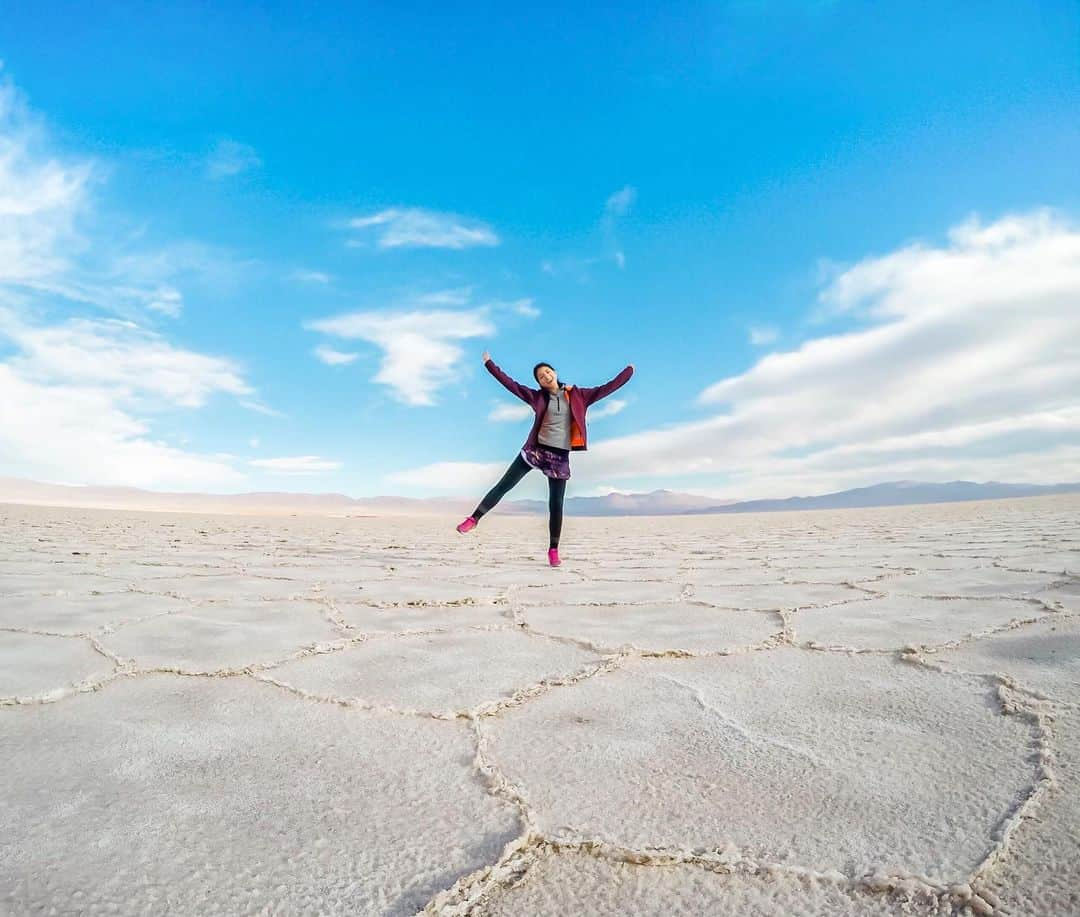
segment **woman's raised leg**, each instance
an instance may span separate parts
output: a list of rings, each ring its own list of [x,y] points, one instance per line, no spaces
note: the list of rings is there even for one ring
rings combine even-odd
[[[532,468],[519,454],[500,480],[488,493],[482,500],[473,513],[471,518],[478,520],[495,506]]]

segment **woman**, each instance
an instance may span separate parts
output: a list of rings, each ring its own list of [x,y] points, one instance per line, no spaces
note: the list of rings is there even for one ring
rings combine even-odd
[[[586,412],[589,406],[620,388],[629,380],[634,371],[633,365],[628,366],[612,380],[598,387],[588,388],[560,383],[555,369],[549,363],[537,363],[532,375],[541,388],[533,389],[516,382],[499,368],[486,350],[482,356],[486,368],[504,387],[531,407],[535,415],[532,427],[525,444],[502,478],[483,499],[471,515],[456,527],[459,533],[469,532],[533,467],[545,474],[549,482],[549,526],[550,540],[548,556],[551,566],[560,566],[558,547],[561,532],[566,481],[570,478],[569,457],[570,451],[587,450]]]

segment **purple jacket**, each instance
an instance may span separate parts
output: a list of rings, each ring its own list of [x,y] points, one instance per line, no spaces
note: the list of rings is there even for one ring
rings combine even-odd
[[[611,394],[628,382],[633,374],[633,367],[627,366],[613,379],[598,387],[567,386],[571,415],[571,450],[582,451],[587,449],[586,411],[590,405]],[[513,379],[490,359],[485,362],[486,369],[508,390],[534,409],[535,417],[525,447],[534,447],[538,446],[538,435],[548,403],[548,393],[542,389],[534,389],[523,385]]]

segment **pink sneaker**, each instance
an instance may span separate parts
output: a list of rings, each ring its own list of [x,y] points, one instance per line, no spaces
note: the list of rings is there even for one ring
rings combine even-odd
[[[465,534],[477,526],[477,520],[471,516],[460,523],[456,528],[459,533]]]
[[[550,548],[548,553],[549,564],[553,567],[558,567],[561,563],[557,548]]]

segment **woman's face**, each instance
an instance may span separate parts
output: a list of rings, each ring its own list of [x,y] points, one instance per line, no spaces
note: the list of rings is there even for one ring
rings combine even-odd
[[[536,377],[538,382],[543,389],[550,391],[555,391],[558,387],[558,380],[555,370],[547,366],[542,366],[537,370]]]

